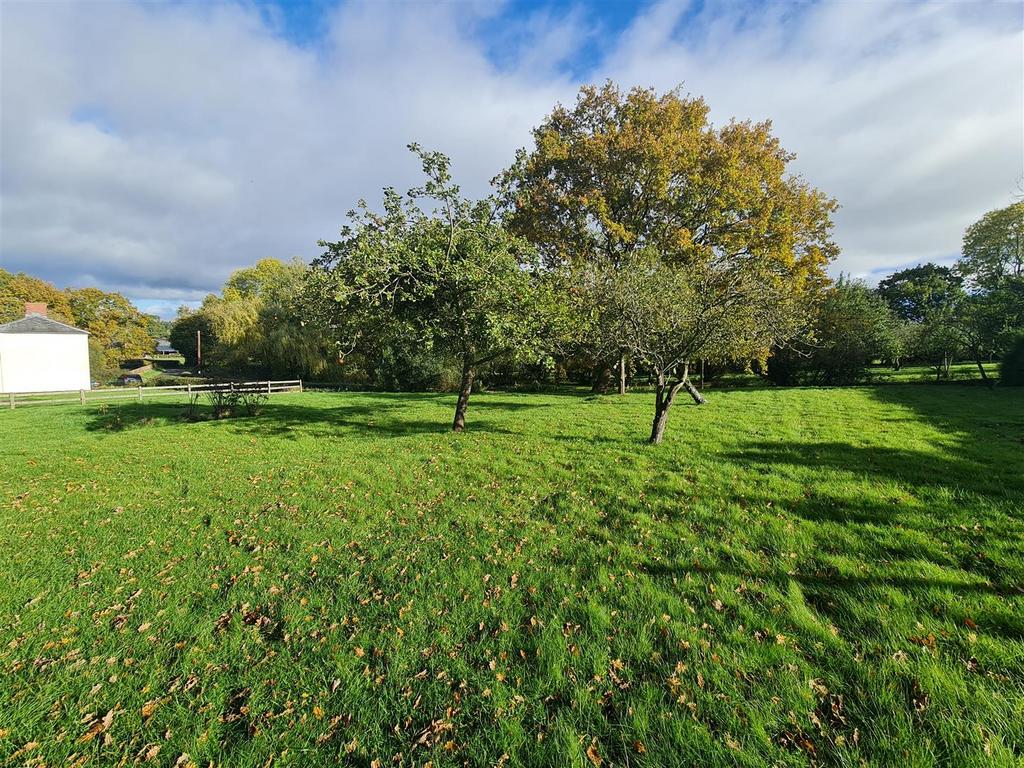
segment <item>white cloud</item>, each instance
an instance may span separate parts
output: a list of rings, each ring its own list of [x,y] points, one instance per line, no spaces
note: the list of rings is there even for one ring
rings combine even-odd
[[[4,4],[2,8],[0,187],[0,266],[36,273],[63,285],[93,282],[167,307],[217,288],[230,271],[265,256],[317,255],[316,239],[333,236],[357,198],[377,199],[381,185],[409,186],[417,181],[417,163],[403,148],[411,140],[449,153],[467,192],[479,194],[556,101],[572,100],[576,87],[564,66],[606,26],[582,6],[560,15],[544,9],[486,40],[478,32],[495,12],[490,4],[344,4],[326,20],[327,36],[320,46],[293,46],[248,5]],[[797,168],[813,183],[841,199],[837,236],[845,251],[836,268],[860,274],[919,260],[948,259],[956,252],[963,228],[986,210],[1009,202],[1022,173],[1022,12],[1019,6],[856,4],[797,6],[772,4],[755,11],[663,3],[646,9],[617,39],[600,41],[607,54],[590,78],[669,88],[679,83],[708,99],[716,118],[772,118],[786,148],[798,153]]]
[[[1010,203],[1024,174],[1024,38],[1022,34],[1022,5],[841,3],[803,6],[797,14],[791,6],[771,6],[754,20],[740,12],[691,21],[680,45],[667,36],[685,22],[662,7],[649,16],[655,23],[637,25],[607,66],[608,74],[624,82],[651,81],[664,89],[682,81],[688,91],[706,96],[717,122],[736,116],[771,120],[785,147],[797,153],[795,168],[814,184],[838,198],[842,206],[837,218],[837,238],[844,251],[835,268],[861,275],[918,261],[950,259],[958,252],[963,229],[987,210]]]

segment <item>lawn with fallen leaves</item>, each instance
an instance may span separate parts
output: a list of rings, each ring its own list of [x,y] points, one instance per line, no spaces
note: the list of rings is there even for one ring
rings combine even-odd
[[[592,397],[582,393],[473,395],[466,434],[447,432],[455,399],[449,395],[309,393],[275,397],[258,417],[182,422],[180,403],[25,408],[0,413],[0,758],[12,765],[317,766],[505,765],[509,766],[1018,765],[1024,751],[1024,393],[967,386],[891,385],[864,388],[710,391],[708,406],[678,406],[661,447],[645,445],[654,403],[650,394]]]

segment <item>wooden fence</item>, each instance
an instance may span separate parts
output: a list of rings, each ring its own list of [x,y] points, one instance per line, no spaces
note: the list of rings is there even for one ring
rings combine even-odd
[[[8,393],[0,396],[11,410],[19,406],[75,403],[83,405],[93,402],[106,402],[116,400],[134,400],[138,401],[171,395],[191,396],[214,392],[235,392],[271,395],[289,392],[303,392],[303,380],[278,381],[225,382],[198,384],[188,383],[183,385],[123,387],[114,389],[107,389],[26,393]]]

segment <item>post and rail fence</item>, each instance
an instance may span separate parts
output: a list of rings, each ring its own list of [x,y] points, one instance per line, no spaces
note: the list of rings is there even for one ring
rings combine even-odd
[[[222,382],[197,384],[191,382],[181,385],[124,387],[115,389],[73,390],[50,392],[7,393],[1,396],[9,410],[21,406],[57,404],[77,404],[84,405],[88,403],[130,399],[141,402],[147,399],[172,395],[192,396],[212,392],[235,392],[264,394],[268,396],[290,392],[303,392],[303,383],[301,379],[281,381]]]

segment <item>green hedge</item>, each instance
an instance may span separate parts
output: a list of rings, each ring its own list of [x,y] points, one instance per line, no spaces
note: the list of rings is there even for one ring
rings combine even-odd
[[[1024,336],[1020,336],[1002,359],[1000,371],[1000,383],[1005,386],[1024,386]]]

